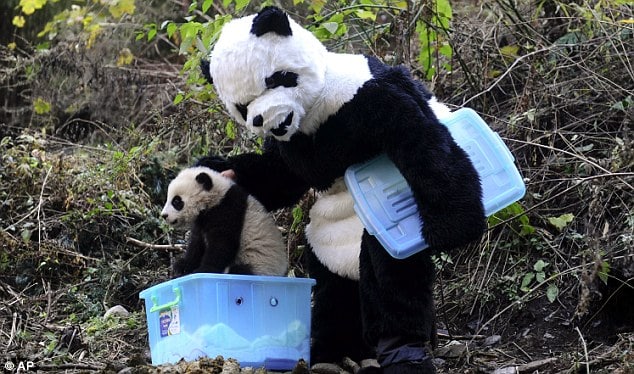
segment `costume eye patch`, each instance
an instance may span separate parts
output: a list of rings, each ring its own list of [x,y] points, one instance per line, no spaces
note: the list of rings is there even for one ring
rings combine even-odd
[[[297,85],[298,74],[293,72],[277,71],[270,76],[265,79],[266,89],[273,89],[280,86],[287,87],[296,87]]]
[[[247,105],[243,104],[236,104],[235,106],[238,111],[241,115],[244,121],[245,120],[246,122],[247,116]]]
[[[172,199],[171,203],[174,208],[178,211],[181,211],[184,207],[184,202],[180,196],[176,196]]]

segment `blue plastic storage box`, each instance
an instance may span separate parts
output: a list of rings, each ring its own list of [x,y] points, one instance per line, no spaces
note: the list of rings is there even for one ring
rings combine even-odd
[[[196,273],[167,281],[142,291],[140,297],[145,303],[152,364],[175,363],[182,359],[189,361],[205,356],[213,358],[219,355],[237,359],[243,367],[264,367],[271,370],[291,370],[300,358],[310,362],[310,326],[311,288],[315,283],[314,279],[258,276]]]
[[[345,174],[345,182],[354,199],[354,208],[368,232],[376,237],[392,256],[399,259],[405,258],[424,249],[428,246],[421,234],[421,222],[411,189],[397,168],[385,154],[367,162],[349,167]],[[456,111],[449,117],[441,121],[449,130],[455,141],[464,149],[480,176],[483,189],[483,202],[486,215],[491,215],[523,197],[525,193],[525,186],[521,176],[514,164],[514,158],[498,134],[491,130],[474,110],[467,108],[463,108]]]

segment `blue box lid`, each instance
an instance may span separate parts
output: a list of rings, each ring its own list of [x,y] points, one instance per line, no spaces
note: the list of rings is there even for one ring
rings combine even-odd
[[[397,168],[386,155],[383,154],[371,160],[349,167],[345,173],[344,180],[353,197],[355,210],[368,232],[376,237],[379,241],[393,257],[403,259],[422,250],[428,246],[421,234],[422,223],[420,219],[411,189]],[[519,172],[515,166],[513,156],[497,133],[491,130],[474,110],[467,108],[463,108],[456,111],[449,117],[441,121],[449,130],[455,141],[468,155],[480,177],[483,190],[483,203],[486,215],[489,216],[522,198],[525,193],[525,185]]]

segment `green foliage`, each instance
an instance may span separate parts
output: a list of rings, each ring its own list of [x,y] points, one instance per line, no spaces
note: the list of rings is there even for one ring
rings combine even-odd
[[[435,254],[431,256],[432,261],[434,265],[437,270],[441,270],[445,268],[445,266],[450,264],[454,264],[453,260],[449,254],[445,252],[441,252],[440,254]]]
[[[568,319],[584,272],[603,283],[618,282],[619,264],[630,255],[634,218],[628,199],[631,188],[632,141],[628,135],[628,116],[634,106],[629,81],[622,79],[632,75],[628,57],[633,37],[630,0],[564,1],[544,2],[557,7],[555,15],[542,16],[540,9],[524,18],[527,8],[499,8],[501,4],[524,5],[511,0],[481,2],[482,12],[470,19],[468,27],[461,28],[462,17],[453,16],[472,4],[435,1],[418,2],[363,0],[355,2],[295,0],[285,8],[335,52],[373,53],[390,63],[406,62],[427,78],[437,78],[440,96],[459,106],[478,95],[471,106],[484,112],[499,125],[511,121],[502,131],[529,183],[527,199],[489,217],[491,229],[481,244],[434,256],[434,264],[452,279],[439,285],[446,294],[439,311],[470,319],[492,317],[498,325],[507,323],[505,311],[537,301],[535,313],[558,313]],[[258,10],[264,2],[200,0],[192,3],[187,18],[168,12],[170,20],[156,10],[146,25],[137,26],[143,2],[107,0],[58,1],[13,0],[6,25],[16,30],[43,26],[40,48],[59,47],[24,60],[30,49],[17,37],[2,65],[22,65],[18,80],[31,84],[48,77],[53,65],[70,70],[79,65],[59,63],[61,40],[72,49],[71,58],[90,55],[93,65],[78,76],[104,64],[109,71],[141,76],[173,99],[155,107],[169,110],[139,114],[146,117],[135,127],[126,122],[90,117],[101,134],[72,144],[59,133],[49,134],[58,112],[74,113],[91,83],[79,80],[71,84],[80,100],[63,105],[47,89],[63,80],[55,76],[47,87],[15,90],[28,114],[24,132],[16,136],[15,123],[2,128],[0,147],[0,272],[12,292],[7,302],[34,326],[80,325],[91,358],[109,362],[125,361],[115,356],[147,349],[142,332],[129,330],[146,325],[143,316],[102,320],[104,306],[118,303],[139,309],[138,290],[167,277],[168,254],[125,244],[127,234],[148,242],[171,242],[156,209],[165,199],[159,197],[175,168],[210,150],[228,154],[261,149],[262,139],[245,144],[242,130],[226,116],[214,93],[199,74],[199,60],[207,55],[217,32],[225,20]],[[32,344],[38,356],[70,363],[84,355],[59,357],[60,332],[52,329],[38,335],[37,328],[18,328],[6,345],[11,350]],[[290,262],[297,265],[304,252],[302,232],[310,202],[279,214],[292,227],[287,233]],[[117,47],[107,60],[92,57],[116,44],[105,40],[106,31],[117,31],[120,39],[130,27],[138,27],[137,42],[127,50]],[[399,54],[400,43],[410,47],[416,61],[389,59]],[[125,102],[158,100],[145,92],[146,96],[111,95]],[[0,71],[0,77],[11,98],[14,84],[2,76],[15,66]],[[131,53],[136,45],[155,54],[138,59]],[[159,76],[182,67],[182,79],[169,75],[165,84]],[[144,178],[150,158],[157,170],[152,180]],[[464,63],[445,76],[450,60]],[[290,274],[305,275],[300,266],[292,267]],[[59,295],[52,302],[36,295]],[[105,79],[109,84],[121,79],[113,74]],[[56,15],[44,22],[37,21],[46,14]],[[476,77],[465,85],[464,76]],[[9,312],[4,325],[13,323]],[[8,106],[5,113],[19,113]],[[555,20],[555,27],[543,26]]]
[[[54,39],[60,31],[66,28],[78,27],[84,40],[86,48],[91,48],[97,38],[103,31],[103,24],[109,21],[118,20],[125,16],[134,14],[136,9],[135,0],[88,0],[81,4],[72,3],[54,16],[52,20],[46,23],[43,29],[39,32],[38,37],[46,37],[50,40]],[[43,8],[48,4],[57,3],[58,0],[49,1],[45,0],[20,0],[20,10],[22,14],[15,16],[13,22],[16,27],[23,27],[26,22],[25,16],[31,16],[35,11]]]
[[[292,213],[293,220],[290,229],[291,232],[295,232],[299,226],[300,226],[303,221],[304,217],[304,213],[302,207],[298,204],[293,208]]]
[[[439,72],[438,68],[442,66],[446,71],[451,71],[451,65],[449,61],[452,57],[453,51],[452,47],[449,41],[449,33],[453,12],[449,0],[430,0],[423,3],[423,12],[424,16],[416,22],[416,29],[420,44],[420,50],[418,58],[418,62],[423,70],[427,79],[430,79]]]
[[[548,217],[547,219],[550,224],[556,228],[560,232],[564,230],[567,225],[573,221],[574,217],[574,215],[570,213],[566,213],[568,214],[564,214],[557,217]]]
[[[51,104],[40,97],[38,97],[33,101],[33,105],[35,113],[39,115],[43,115],[49,113],[51,110]]]
[[[148,214],[148,208],[141,205],[137,195],[141,193],[135,176],[138,169],[152,156],[158,143],[151,141],[145,144],[134,146],[127,150],[111,149],[111,160],[94,169],[87,168],[82,171],[84,178],[73,182],[69,191],[71,202],[80,198],[85,205],[82,211],[81,217],[77,217],[78,211],[70,210],[62,219],[72,221],[78,219],[85,220],[100,216],[127,215],[144,216]],[[100,187],[95,189],[95,185]]]
[[[509,226],[521,236],[525,236],[535,233],[535,228],[530,223],[529,217],[525,214],[525,210],[519,202],[515,202],[507,207],[495,213],[488,218],[489,225],[494,226],[510,220]]]
[[[2,162],[0,165],[0,180],[10,180],[14,186],[27,193],[36,193],[37,189],[37,183],[34,179],[51,166],[50,160],[47,158],[45,149],[46,141],[43,135],[39,133],[25,133],[16,137],[4,137],[0,143],[1,157]],[[0,189],[0,198],[6,192]]]
[[[568,18],[576,21],[567,33],[558,40],[556,44],[575,44],[586,38],[596,37],[596,33],[603,33],[606,29],[602,23],[607,23],[612,22],[616,19],[621,19],[625,23],[631,23],[631,0],[605,0],[574,2],[555,0],[554,2],[563,15]],[[543,0],[538,3],[535,13],[538,16],[542,12],[547,1]],[[609,13],[604,12],[609,9]]]
[[[621,111],[626,112],[631,109],[630,108],[634,107],[634,98],[631,96],[633,95],[629,95],[622,100],[616,101],[612,107],[612,109],[618,110]]]
[[[598,278],[605,284],[607,285],[608,280],[611,267],[608,261],[602,261],[600,265],[600,269],[598,273],[597,274]]]
[[[46,6],[47,0],[20,0],[18,7],[23,14],[29,16],[27,15],[31,15],[37,10],[42,9],[42,8],[45,4]]]
[[[215,98],[213,90],[200,88],[208,85],[200,70],[200,60],[208,55],[210,46],[215,42],[223,25],[233,18],[229,15],[216,15],[212,18],[203,22],[199,21],[193,13],[197,11],[207,12],[213,3],[205,0],[199,8],[199,2],[192,2],[189,10],[192,15],[186,18],[187,22],[177,22],[169,20],[163,21],[159,28],[155,23],[145,24],[142,30],[137,31],[136,40],[146,39],[151,42],[159,33],[178,46],[178,53],[187,56],[180,73],[186,77],[187,89],[176,94],[173,100],[174,105],[180,104],[185,100],[192,99],[202,101],[208,101]]]
[[[547,279],[546,274],[546,270],[551,264],[540,259],[534,263],[533,270],[526,273],[522,279],[520,290],[524,292],[531,292],[533,287],[543,284],[545,282],[549,281],[546,291],[547,298],[551,303],[555,301],[559,293],[559,289],[556,283],[552,281],[553,276]]]
[[[89,337],[102,339],[106,337],[115,330],[125,329],[124,330],[134,329],[144,324],[145,316],[138,313],[133,313],[128,316],[124,317],[116,315],[111,315],[106,318],[99,316],[92,317],[86,322],[83,330]]]
[[[348,11],[345,11],[343,12],[339,12],[326,17],[318,15],[313,16],[316,25],[309,27],[309,30],[321,41],[329,40],[341,38],[346,35],[348,28],[344,21],[344,17],[352,12]]]

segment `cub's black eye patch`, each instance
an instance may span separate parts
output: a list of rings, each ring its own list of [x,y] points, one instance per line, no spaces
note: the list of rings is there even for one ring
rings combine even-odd
[[[238,111],[241,115],[244,121],[245,120],[246,122],[247,116],[247,105],[241,104],[236,104],[235,106]]]
[[[184,202],[180,196],[176,196],[172,199],[171,203],[174,208],[178,211],[181,211],[184,207]]]
[[[296,87],[297,85],[298,74],[293,72],[277,71],[270,76],[265,79],[266,89],[272,89],[280,86],[287,87]]]

